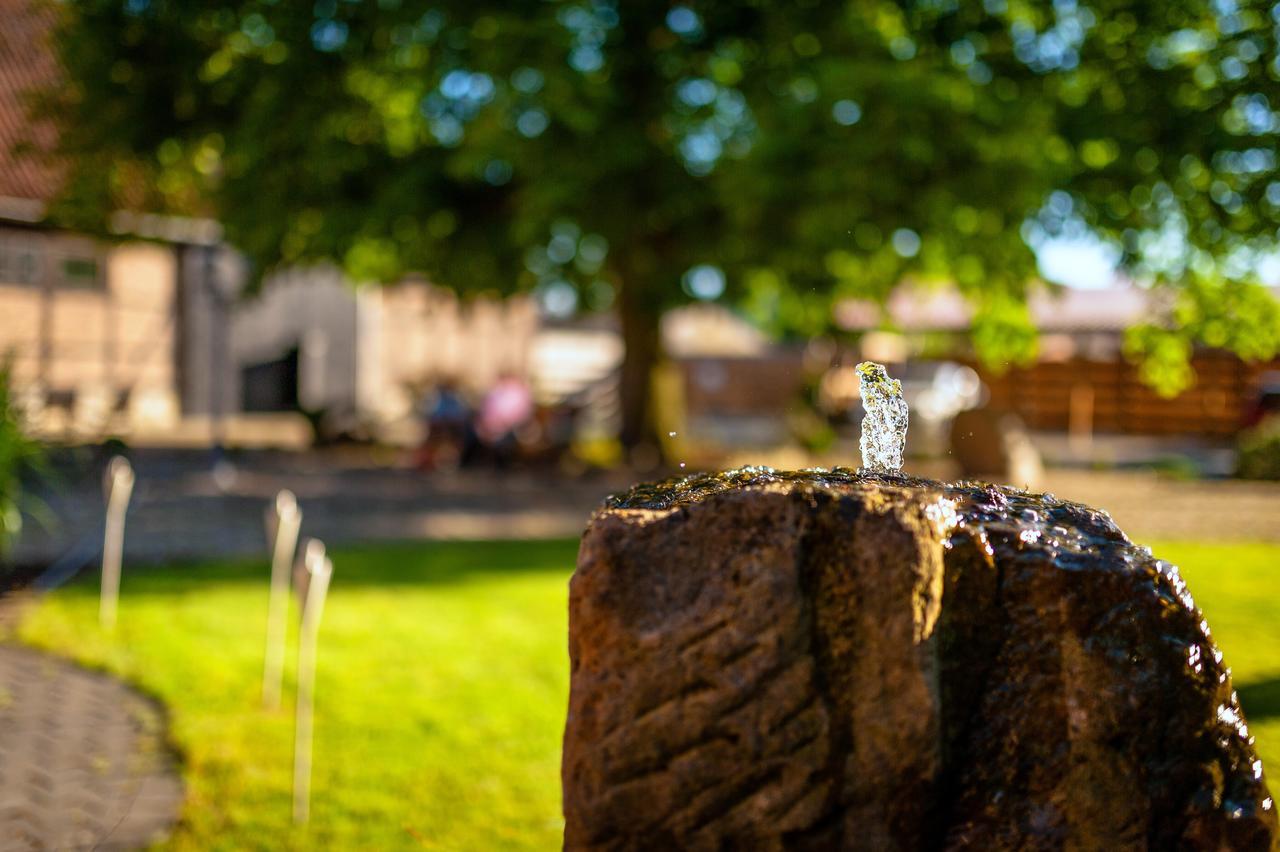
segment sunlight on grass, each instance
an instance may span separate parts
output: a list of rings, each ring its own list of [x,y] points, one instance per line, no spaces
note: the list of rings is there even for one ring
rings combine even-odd
[[[1215,640],[1233,671],[1233,680],[1268,774],[1268,781],[1273,793],[1280,790],[1280,545],[1272,543],[1232,543],[1158,542],[1151,545],[1155,555],[1179,566],[1199,607],[1203,610]]]
[[[264,561],[125,571],[118,636],[110,641],[97,629],[96,584],[80,582],[49,597],[22,626],[25,641],[113,670],[158,696],[170,708],[174,742],[183,753],[190,796],[174,844],[178,849],[381,848],[555,848],[560,845],[559,756],[567,692],[566,585],[577,546],[575,542],[425,543],[336,552],[334,585],[322,627],[318,690],[314,821],[305,831],[290,826],[291,707],[271,714],[258,709],[268,572]],[[1280,595],[1276,594],[1280,545],[1156,543],[1155,553],[1180,565],[1235,673],[1235,681],[1267,766],[1280,768]]]
[[[160,698],[171,710],[174,742],[183,754],[189,797],[174,845],[183,849],[314,848],[552,848],[560,845],[559,756],[567,692],[566,584],[576,551],[576,542],[439,543],[334,553],[335,576],[321,631],[317,694],[313,822],[305,831],[291,827],[292,707],[270,714],[259,709],[268,568],[262,561],[125,572],[117,639],[108,642],[96,625],[96,584],[83,583],[61,590],[36,609],[21,631],[26,641],[120,673]]]

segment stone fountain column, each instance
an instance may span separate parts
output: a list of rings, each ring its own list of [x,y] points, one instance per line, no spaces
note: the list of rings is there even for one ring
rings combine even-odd
[[[567,849],[1274,849],[1277,835],[1275,811],[1224,663],[1175,569],[1131,544],[1103,513],[1035,494],[840,471],[782,474],[758,468],[640,488],[611,501],[590,523],[570,589],[571,690],[562,768]]]

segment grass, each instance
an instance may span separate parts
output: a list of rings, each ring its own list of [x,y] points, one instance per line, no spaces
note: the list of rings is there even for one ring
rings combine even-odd
[[[96,584],[82,583],[63,589],[36,608],[21,629],[23,640],[121,674],[158,697],[171,709],[172,738],[183,756],[189,799],[172,845],[179,849],[383,849],[406,848],[480,849],[557,848],[561,840],[559,757],[567,693],[566,582],[575,557],[576,542],[449,543],[335,552],[335,574],[322,625],[317,683],[314,796],[310,827],[291,826],[292,706],[273,713],[260,710],[261,662],[266,606],[265,563],[239,562],[127,571],[123,584],[117,638],[109,640],[96,628]]]
[[[259,709],[261,647],[265,610],[265,564],[250,561],[127,571],[117,637],[109,640],[96,627],[97,586],[81,582],[57,592],[35,609],[20,630],[25,641],[119,673],[159,697],[171,710],[173,740],[182,753],[189,792],[184,818],[171,844],[178,849],[557,848],[560,844],[559,755],[567,688],[565,585],[577,545],[561,541],[422,544],[340,551],[321,635],[313,822],[304,830],[290,825],[291,707],[272,713]],[[1280,765],[1280,545],[1161,542],[1154,552],[1179,564],[1227,657],[1265,762]]]
[[[1214,638],[1233,671],[1233,680],[1267,772],[1272,793],[1280,793],[1280,543],[1216,543],[1167,541],[1150,543],[1156,555],[1179,566],[1199,607],[1203,610]]]

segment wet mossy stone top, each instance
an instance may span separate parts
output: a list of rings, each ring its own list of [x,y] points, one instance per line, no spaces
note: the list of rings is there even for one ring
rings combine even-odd
[[[1277,849],[1277,815],[1225,662],[1176,568],[1130,541],[1105,512],[1048,495],[972,482],[951,483],[845,469],[785,471],[752,467],[640,485],[605,502],[585,533],[570,593],[571,693],[562,766],[567,848],[769,847],[831,849]]]

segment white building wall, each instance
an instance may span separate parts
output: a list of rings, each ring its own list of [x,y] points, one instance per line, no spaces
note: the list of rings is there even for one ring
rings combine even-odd
[[[355,292],[337,271],[329,268],[310,268],[284,271],[265,280],[260,292],[246,298],[236,306],[233,319],[232,350],[236,371],[251,364],[279,359],[295,347],[299,349],[299,402],[304,408],[349,414],[355,412],[357,399],[357,350],[358,330]]]
[[[424,389],[445,377],[479,393],[505,372],[527,373],[529,354],[539,324],[536,308],[529,298],[460,300],[453,292],[416,280],[393,285],[352,286],[336,269],[316,267],[283,271],[268,278],[257,293],[242,297],[233,308],[228,357],[221,380],[227,413],[241,410],[241,370],[248,365],[278,360],[296,346],[299,350],[299,402],[304,408],[327,411],[374,425],[411,416]],[[184,317],[186,390],[189,412],[211,413],[217,340],[211,336],[220,311],[202,281],[201,261],[185,265],[188,316]]]
[[[281,358],[295,347],[299,349],[298,394],[301,406],[374,426],[412,415],[424,390],[445,377],[478,394],[505,372],[529,375],[531,349],[540,324],[534,303],[526,297],[459,299],[453,292],[418,281],[356,289],[334,268],[291,269],[268,277],[258,292],[242,295],[248,272],[240,256],[227,247],[136,242],[105,246],[79,234],[0,226],[0,354],[12,354],[18,390],[33,398],[74,401],[64,409],[50,408],[49,432],[94,438],[93,424],[77,424],[77,418],[98,417],[97,434],[143,426],[149,436],[182,429],[195,441],[221,418],[243,412],[242,369]],[[66,261],[96,261],[98,271],[85,282],[67,278]],[[113,415],[111,411],[126,393],[127,406]]]
[[[40,431],[58,437],[93,437],[105,430],[127,431],[141,420],[154,429],[173,425],[177,415],[177,259],[171,247],[155,243],[137,242],[106,246],[86,236],[59,231],[0,227],[0,355],[13,358],[15,387]],[[119,401],[129,399],[123,411],[116,411]]]

